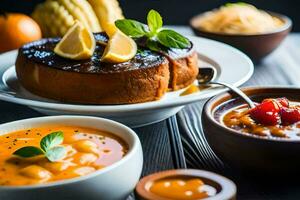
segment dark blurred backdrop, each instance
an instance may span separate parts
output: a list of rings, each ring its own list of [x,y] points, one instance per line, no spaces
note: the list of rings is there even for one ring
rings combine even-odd
[[[157,10],[164,16],[164,20],[166,24],[174,24],[187,25],[191,17],[195,15],[204,11],[210,10],[219,6],[227,2],[237,2],[235,1],[213,0],[119,0],[125,14],[127,18],[133,18],[139,20],[145,20],[145,16],[148,10],[152,8]],[[293,20],[294,24],[294,31],[300,31],[300,0],[250,0],[248,1],[243,1],[253,4],[259,8],[266,10],[269,10],[287,15]],[[29,14],[31,13],[37,3],[44,1],[42,0],[0,0],[0,9],[5,12],[23,12]]]

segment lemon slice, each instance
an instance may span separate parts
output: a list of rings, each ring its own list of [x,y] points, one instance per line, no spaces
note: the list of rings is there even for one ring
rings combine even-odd
[[[109,37],[113,36],[117,31],[118,30],[114,23],[106,23],[106,24],[103,28]]]
[[[61,40],[56,46],[54,50],[55,53],[62,57],[63,57],[76,60],[88,59],[92,56],[95,49],[95,40],[93,34],[78,21],[76,21],[74,25],[70,28]]]
[[[101,59],[101,61],[105,62],[114,63],[119,63],[127,61],[134,57],[137,51],[137,46],[134,40],[127,36],[123,33],[121,31],[117,30],[110,38],[106,47],[103,55]]]

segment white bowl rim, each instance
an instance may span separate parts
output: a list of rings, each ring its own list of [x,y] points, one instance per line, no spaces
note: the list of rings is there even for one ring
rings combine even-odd
[[[45,120],[51,119],[57,121],[65,119],[70,119],[95,120],[110,126],[114,126],[123,129],[125,134],[118,137],[124,138],[128,137],[132,138],[133,142],[132,147],[130,147],[126,155],[120,160],[102,169],[96,170],[95,172],[82,176],[69,179],[61,180],[53,182],[33,185],[15,186],[0,186],[0,193],[2,189],[3,190],[21,190],[36,189],[54,187],[71,184],[89,179],[108,172],[118,167],[126,162],[136,154],[139,149],[140,141],[137,135],[133,130],[126,126],[118,122],[111,120],[103,118],[98,117],[69,115],[64,115],[60,116],[55,116],[37,117],[14,121],[2,124],[0,124],[0,128],[3,126],[12,126],[20,123],[24,124],[32,122],[41,122]]]

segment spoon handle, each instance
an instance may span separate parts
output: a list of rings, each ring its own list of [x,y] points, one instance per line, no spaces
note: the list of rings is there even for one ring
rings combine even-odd
[[[254,108],[255,106],[254,102],[244,93],[239,89],[236,87],[226,83],[220,82],[215,82],[211,81],[210,84],[215,84],[224,86],[228,88],[244,99],[249,106],[250,108]]]

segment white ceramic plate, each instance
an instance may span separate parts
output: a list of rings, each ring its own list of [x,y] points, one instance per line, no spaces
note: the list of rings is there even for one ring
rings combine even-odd
[[[23,88],[19,83],[16,76],[14,64],[16,59],[17,51],[12,51],[7,53],[0,55],[0,77],[3,77],[0,81],[0,99],[6,101],[28,106],[35,110],[48,115],[55,115],[70,114],[83,115],[100,116],[118,121],[132,127],[136,127],[157,122],[167,118],[175,114],[182,109],[184,105],[208,98],[222,92],[227,91],[222,87],[216,87],[207,89],[200,92],[185,96],[179,96],[184,91],[168,92],[161,100],[150,102],[136,104],[120,105],[89,105],[67,104],[44,98],[39,97],[30,93]],[[200,68],[208,66],[216,68],[217,72],[217,80],[237,86],[241,85],[249,79],[253,73],[253,64],[249,58],[238,50],[232,47],[222,43],[198,37],[190,36],[189,38],[194,44],[200,56]]]

